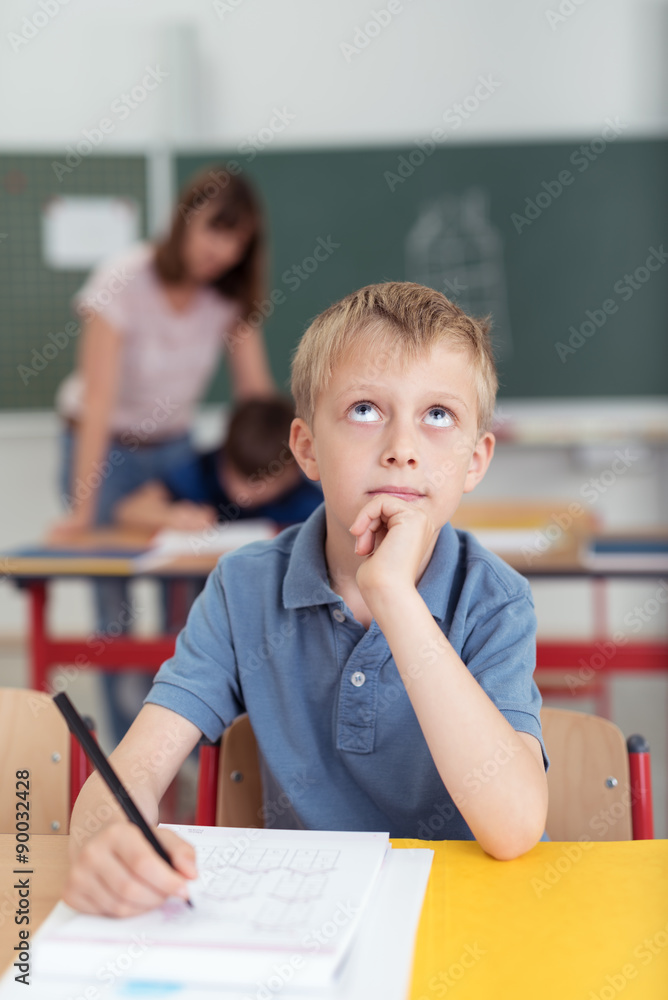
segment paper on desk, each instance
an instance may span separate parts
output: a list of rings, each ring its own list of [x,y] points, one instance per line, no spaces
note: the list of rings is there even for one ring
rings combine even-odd
[[[166,529],[157,533],[152,540],[151,551],[134,558],[134,566],[139,570],[148,570],[162,565],[174,556],[185,555],[193,556],[222,554],[255,541],[266,540],[276,536],[276,524],[268,519],[250,518],[239,522],[222,523],[200,532],[181,531]]]
[[[481,545],[496,553],[513,553],[521,551],[525,547],[531,547],[535,545],[538,529],[534,528],[471,528],[472,532]],[[548,547],[553,548],[560,547],[551,542]],[[554,540],[561,543],[561,539]]]
[[[170,827],[196,847],[199,879],[190,885],[193,910],[174,898],[152,912],[122,920],[80,914],[41,941],[40,967],[60,976],[75,968],[82,977],[95,977],[99,969],[117,961],[119,954],[133,955],[132,976],[163,982],[186,980],[192,984],[243,988],[270,977],[287,962],[292,970],[290,982],[304,990],[329,985],[349,946],[389,846],[388,834],[195,827]]]
[[[434,852],[426,849],[388,851],[339,976],[324,990],[295,992],[288,979],[290,962],[277,962],[276,978],[263,981],[256,977],[251,989],[224,991],[221,983],[211,987],[192,984],[189,980],[190,965],[184,965],[179,978],[161,985],[143,977],[135,965],[131,965],[121,978],[113,975],[113,969],[101,966],[92,977],[82,978],[78,966],[58,972],[45,970],[39,946],[40,940],[74,918],[74,911],[60,903],[38,934],[31,996],[36,1000],[67,1000],[86,995],[85,990],[94,987],[93,1000],[121,1000],[128,997],[149,996],[154,1000],[164,997],[176,1000],[205,1000],[216,997],[226,1000],[272,1000],[278,994],[284,1000],[369,1000],[373,997],[381,997],[385,1000],[405,1000],[408,994],[416,933]],[[8,1000],[25,995],[7,978],[0,988],[0,999]]]

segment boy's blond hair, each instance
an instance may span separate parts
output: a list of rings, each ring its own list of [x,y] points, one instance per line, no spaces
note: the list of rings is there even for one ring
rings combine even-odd
[[[327,385],[337,364],[347,355],[362,351],[365,359],[359,373],[379,374],[397,353],[405,360],[415,360],[426,350],[441,342],[468,353],[475,382],[478,405],[478,436],[491,428],[498,382],[489,332],[491,324],[488,317],[484,319],[471,318],[439,291],[413,282],[386,282],[366,286],[333,304],[315,318],[301,339],[292,362],[292,392],[296,405],[296,413],[312,428],[316,401],[319,394]]]

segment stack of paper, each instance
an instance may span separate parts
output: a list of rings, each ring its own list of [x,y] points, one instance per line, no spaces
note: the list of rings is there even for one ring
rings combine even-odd
[[[222,523],[198,532],[181,531],[170,529],[162,530],[155,535],[151,544],[151,551],[135,558],[134,564],[137,569],[148,570],[162,565],[177,556],[219,555],[255,541],[267,540],[275,536],[277,531],[275,523],[267,519],[257,518],[249,518],[242,521]]]
[[[415,934],[433,855],[429,849],[392,851],[387,834],[267,830],[171,826],[196,847],[199,877],[191,886],[192,909],[176,898],[143,916],[120,920],[79,914],[60,903],[36,938],[32,974],[33,996],[59,1000],[85,995],[106,1000],[130,996],[171,997],[186,1000],[217,995],[233,1000],[311,997],[326,1000],[367,1000],[372,996],[401,1000],[407,996]],[[15,996],[10,977],[0,996]]]

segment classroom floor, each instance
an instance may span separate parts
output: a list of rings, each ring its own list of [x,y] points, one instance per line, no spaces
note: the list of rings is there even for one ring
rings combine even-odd
[[[652,773],[655,826],[655,836],[662,839],[668,837],[668,741],[665,721],[668,714],[668,677],[648,674],[614,678],[611,682],[610,701],[612,718],[627,736],[639,732],[649,740],[652,753]],[[68,691],[81,713],[95,718],[100,745],[108,753],[113,748],[107,719],[102,706],[97,675],[91,671],[81,673],[69,684]],[[177,785],[167,803],[162,821],[187,823],[193,821],[196,787],[196,763],[189,759],[182,768]],[[27,682],[27,662],[25,646],[18,641],[0,642],[0,677],[3,687],[25,687]],[[568,696],[546,697],[544,704],[595,713],[597,709],[593,698],[574,699]]]

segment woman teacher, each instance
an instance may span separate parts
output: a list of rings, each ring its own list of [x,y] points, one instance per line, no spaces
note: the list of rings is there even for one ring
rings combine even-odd
[[[74,306],[83,323],[77,369],[59,388],[57,407],[65,423],[62,488],[68,512],[52,529],[50,539],[64,541],[90,528],[111,523],[116,503],[148,480],[160,479],[169,468],[188,460],[194,453],[191,434],[195,411],[224,352],[229,366],[234,400],[273,395],[277,391],[268,362],[257,303],[264,300],[265,262],[265,226],[257,197],[244,176],[210,168],[199,173],[180,195],[167,235],[161,241],[139,243],[97,269],[74,297]],[[127,631],[134,616],[124,581],[109,579],[95,584],[99,631],[115,634]]]

